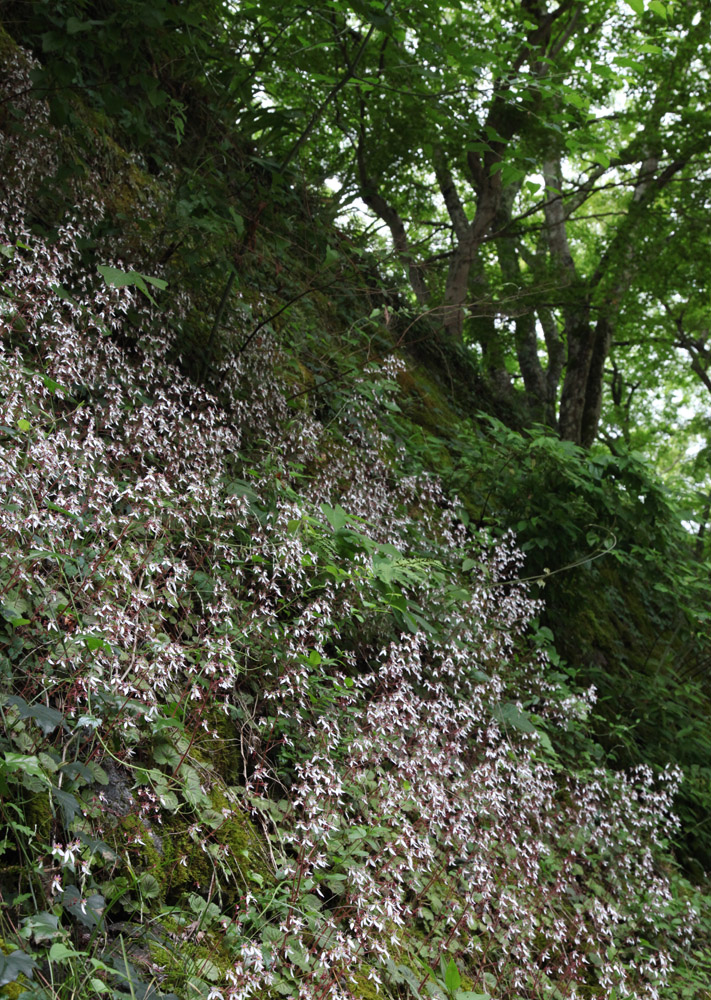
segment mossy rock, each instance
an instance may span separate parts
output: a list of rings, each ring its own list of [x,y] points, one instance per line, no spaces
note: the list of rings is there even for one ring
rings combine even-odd
[[[160,985],[162,991],[174,991],[180,996],[200,996],[204,989],[224,981],[226,971],[233,963],[225,949],[222,935],[216,932],[199,930],[200,940],[181,940],[177,943],[158,940],[148,940],[147,945],[150,956],[163,970]],[[174,922],[171,928],[166,921],[165,928],[175,938],[179,938],[182,928]]]
[[[273,881],[273,875],[266,860],[260,837],[245,813],[218,787],[209,792],[210,810],[205,810],[205,816],[195,833],[183,816],[176,816],[173,822],[165,828],[165,850],[158,877],[162,884],[166,899],[176,903],[187,890],[205,894],[212,890],[220,900],[223,909],[233,906],[246,891],[269,884]]]
[[[0,21],[0,56],[6,57],[10,54],[17,53],[20,49],[20,48],[11,36],[7,32]]]
[[[50,800],[49,793],[43,792],[32,797],[25,803],[23,808],[26,825],[35,830],[38,838],[48,844],[51,838],[54,816]]]

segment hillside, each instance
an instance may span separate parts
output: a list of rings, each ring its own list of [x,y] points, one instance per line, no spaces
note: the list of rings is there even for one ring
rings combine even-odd
[[[4,74],[0,84],[1,680],[0,996],[40,1000],[94,997],[238,1000],[254,997],[475,1000],[711,998],[709,653],[707,550],[690,500],[655,468],[657,453],[567,437],[519,394],[499,391],[483,354],[443,334],[439,315],[417,299],[385,242],[344,221],[319,165],[311,174],[290,164],[312,135],[278,163],[259,148],[262,126],[230,125],[235,87],[211,64],[255,31],[248,3],[230,18],[218,5],[104,4],[6,7],[0,37]]]

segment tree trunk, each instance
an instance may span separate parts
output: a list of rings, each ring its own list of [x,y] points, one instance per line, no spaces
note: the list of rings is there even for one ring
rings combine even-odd
[[[582,425],[587,395],[588,379],[592,362],[595,340],[595,332],[590,320],[589,304],[570,310],[566,321],[567,359],[566,372],[562,391],[559,416],[559,431],[561,438],[580,444],[582,440]]]
[[[585,401],[581,422],[581,444],[586,448],[591,447],[597,435],[602,407],[605,363],[610,349],[613,333],[612,321],[607,316],[600,316],[595,328],[593,348],[587,382]]]
[[[470,237],[464,242],[458,244],[454,251],[448,270],[445,289],[445,299],[443,309],[443,324],[448,337],[457,342],[461,342],[463,337],[464,313],[468,297],[470,272],[475,253],[476,244]]]

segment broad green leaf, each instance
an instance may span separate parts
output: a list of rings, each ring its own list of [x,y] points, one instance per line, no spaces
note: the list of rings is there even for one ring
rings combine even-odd
[[[154,305],[156,304],[148,289],[147,283],[162,289],[167,287],[167,283],[162,279],[132,271],[125,272],[109,265],[99,265],[97,269],[108,285],[119,287],[136,286]]]
[[[64,818],[65,825],[69,828],[75,817],[82,812],[82,806],[74,795],[53,785],[51,789],[52,796],[61,807]]]
[[[445,972],[445,984],[449,992],[453,993],[458,990],[461,984],[461,976],[456,964],[453,959],[450,959]]]
[[[21,974],[31,980],[37,964],[33,957],[20,949],[17,949],[6,955],[0,952],[0,987],[16,981]],[[3,995],[10,995],[9,991],[3,991]]]
[[[344,528],[347,524],[348,516],[340,505],[333,507],[325,503],[320,506],[322,511],[334,531],[337,532]]]
[[[54,942],[51,947],[49,953],[49,957],[50,961],[63,961],[69,958],[78,958],[86,955],[86,952],[78,952],[73,949],[62,942]]]
[[[33,938],[38,943],[52,939],[60,933],[58,926],[58,917],[54,914],[46,911],[42,911],[25,919],[20,933],[23,938],[28,939]]]
[[[667,9],[664,3],[659,0],[648,0],[648,8],[660,17],[665,20],[667,19]]]
[[[626,0],[629,6],[639,15],[643,14],[644,10],[644,0]]]
[[[145,872],[141,877],[139,883],[139,890],[142,897],[146,899],[156,899],[160,894],[160,885],[156,878],[149,872]]]
[[[26,755],[12,751],[6,751],[4,755],[6,770],[10,772],[20,772],[40,779],[49,785],[50,782],[44,770],[41,766],[37,756],[33,755]]]
[[[522,712],[514,703],[504,703],[495,707],[492,712],[493,717],[505,726],[510,726],[524,733],[532,733],[537,732],[536,728],[526,713]]]

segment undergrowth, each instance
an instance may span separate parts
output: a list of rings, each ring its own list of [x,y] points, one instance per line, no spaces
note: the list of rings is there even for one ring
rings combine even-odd
[[[405,362],[395,354],[354,371],[337,407],[326,414],[297,395],[295,370],[277,333],[216,360],[219,397],[166,360],[180,355],[178,332],[192,308],[190,289],[165,289],[165,271],[113,255],[109,236],[94,241],[95,267],[86,266],[86,247],[106,219],[101,199],[77,182],[75,211],[49,236],[28,224],[33,192],[52,167],[44,152],[53,130],[42,104],[19,96],[24,126],[5,140],[0,221],[1,426],[0,593],[2,608],[0,807],[5,833],[0,846],[0,986],[30,1000],[96,996],[185,998],[435,996],[454,1000],[682,996],[703,981],[708,901],[677,872],[671,849],[678,768],[641,766],[613,773],[588,728],[597,695],[564,672],[526,582],[521,551],[511,533],[497,539],[464,515],[463,505],[431,472],[409,471],[406,447],[383,430],[398,401]],[[5,85],[24,95],[28,66],[19,58]],[[225,316],[239,344],[247,334],[237,308]]]

